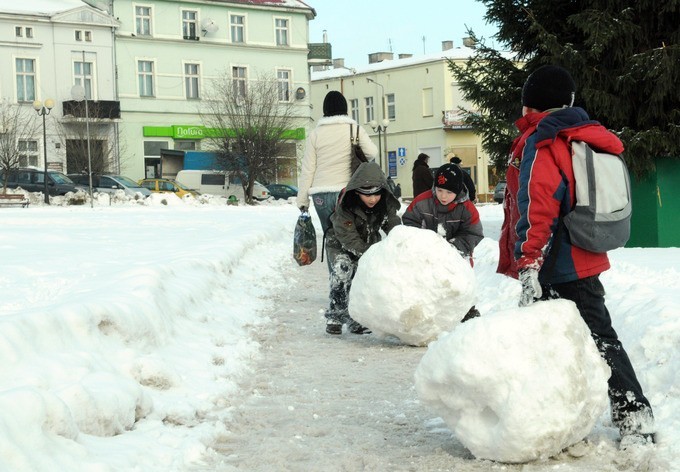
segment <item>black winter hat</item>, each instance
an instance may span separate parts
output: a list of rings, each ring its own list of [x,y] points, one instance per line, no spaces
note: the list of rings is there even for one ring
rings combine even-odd
[[[559,108],[565,106],[572,106],[575,94],[576,87],[573,79],[569,72],[560,66],[550,65],[545,65],[535,70],[527,79],[522,90],[522,105],[542,111],[554,108]]]
[[[347,115],[348,107],[347,102],[345,98],[340,92],[336,91],[331,91],[327,93],[324,99],[323,106],[323,116]]]
[[[457,165],[448,163],[441,166],[436,172],[434,180],[434,186],[448,190],[455,193],[457,195],[463,190],[463,181],[462,170]]]

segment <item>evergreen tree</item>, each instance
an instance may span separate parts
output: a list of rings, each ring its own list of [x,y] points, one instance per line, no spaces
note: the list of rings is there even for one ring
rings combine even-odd
[[[468,115],[468,120],[478,127],[483,136],[484,147],[498,165],[504,165],[511,140],[515,133],[498,126],[502,122],[513,122],[520,111],[521,86],[528,74],[543,64],[558,64],[569,70],[577,83],[576,106],[582,106],[594,118],[619,135],[625,145],[627,162],[637,175],[653,168],[655,158],[680,158],[680,0],[667,0],[660,2],[653,0],[481,0],[487,7],[486,21],[499,25],[497,39],[510,50],[516,52],[516,62],[486,46],[482,39],[477,55],[462,66],[449,65],[467,99],[479,106],[486,117]]]

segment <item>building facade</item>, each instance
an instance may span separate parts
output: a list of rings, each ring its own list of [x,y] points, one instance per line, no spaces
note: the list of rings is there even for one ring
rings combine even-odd
[[[348,113],[364,127],[381,149],[379,160],[384,172],[401,186],[403,196],[412,197],[411,173],[414,161],[421,152],[430,156],[429,166],[435,169],[455,155],[461,159],[461,167],[470,173],[477,187],[480,201],[490,201],[495,183],[494,176],[489,173],[488,156],[482,149],[480,136],[470,127],[462,123],[458,107],[473,108],[465,100],[448,67],[448,61],[465,62],[475,50],[466,47],[454,48],[449,40],[442,44],[442,53],[419,56],[404,55],[394,60],[392,53],[377,53],[369,55],[369,64],[357,69],[345,67],[342,60],[336,60],[333,69],[312,71],[312,103],[314,120],[321,117],[323,100],[328,91],[337,90],[343,93],[348,102]]]
[[[201,116],[206,110],[204,101],[212,94],[212,81],[225,77],[233,81],[234,87],[245,87],[259,76],[275,77],[280,83],[280,100],[294,103],[302,131],[296,135],[299,142],[305,137],[304,128],[310,122],[308,51],[308,21],[315,17],[314,10],[301,1],[238,1],[116,0],[111,13],[121,22],[116,34],[116,59],[122,124],[120,134],[121,148],[125,149],[121,162],[123,173],[135,179],[160,176],[173,177],[183,166],[183,156],[186,151],[209,151],[208,131]],[[271,156],[286,162],[277,180],[292,183],[296,181],[297,162],[302,146],[292,145],[279,156]]]
[[[51,170],[78,172],[82,170],[86,141],[84,130],[89,125],[93,158],[107,159],[106,165],[116,167],[118,159],[116,138],[119,113],[116,93],[114,57],[114,31],[119,23],[105,12],[77,0],[55,0],[41,7],[31,2],[18,2],[0,12],[0,96],[6,102],[32,110],[35,101],[53,106],[45,117],[45,133],[39,133],[33,138],[22,139],[18,146],[23,151],[19,165],[43,168],[45,161]],[[92,112],[88,120],[85,111],[86,102]]]

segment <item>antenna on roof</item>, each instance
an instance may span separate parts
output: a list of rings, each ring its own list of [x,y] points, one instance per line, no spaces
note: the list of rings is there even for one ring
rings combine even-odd
[[[423,54],[425,54],[426,53],[425,48],[426,37],[424,36],[422,36],[423,48]]]

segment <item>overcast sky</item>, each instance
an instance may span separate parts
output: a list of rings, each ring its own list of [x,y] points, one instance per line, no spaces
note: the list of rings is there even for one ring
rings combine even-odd
[[[462,45],[462,39],[466,34],[466,25],[471,28],[477,36],[486,38],[488,44],[494,44],[492,37],[498,29],[493,25],[487,25],[484,20],[485,6],[480,2],[473,0],[427,0],[420,2],[410,2],[379,0],[309,0],[305,2],[316,10],[317,17],[310,22],[310,42],[323,42],[323,30],[327,32],[328,40],[332,45],[333,58],[344,58],[346,66],[359,66],[368,64],[368,53],[393,51],[395,55],[402,53],[408,53],[416,55],[441,51],[442,41],[450,40],[454,41],[454,47]]]

